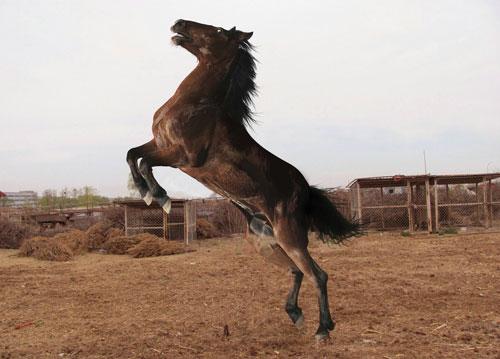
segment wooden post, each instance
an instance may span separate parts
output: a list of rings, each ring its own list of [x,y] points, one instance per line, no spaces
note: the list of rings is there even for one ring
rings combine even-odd
[[[168,217],[167,213],[162,209],[163,227],[163,239],[166,240],[168,239],[168,229],[167,225]]]
[[[429,177],[426,177],[425,184],[426,200],[427,218],[427,222],[428,232],[432,234],[432,218],[431,205],[430,186],[430,181]]]
[[[489,219],[487,201],[487,182],[486,178],[483,178],[483,209],[484,213],[485,227],[488,228],[489,228]]]
[[[446,208],[446,221],[449,226],[450,224],[450,215],[451,215],[450,211],[450,207],[448,205]],[[446,203],[448,204],[450,203],[449,198],[449,186],[450,185],[446,184]]]
[[[476,213],[477,225],[481,224],[480,223],[480,217],[479,210],[480,206],[478,205],[476,205]],[[476,203],[479,203],[479,191],[478,184],[476,181],[475,185],[476,199]]]
[[[128,207],[129,206],[125,205],[124,212],[124,220],[125,232],[125,236],[127,236],[129,235],[128,226]]]
[[[409,233],[413,232],[414,226],[413,210],[412,205],[413,197],[412,192],[413,190],[410,182],[408,179],[407,184],[407,207],[408,211],[409,229]]]
[[[358,221],[361,225],[362,223],[362,203],[361,196],[360,185],[358,181],[357,183],[357,188],[356,186],[357,192],[357,211]]]
[[[490,227],[493,226],[493,206],[492,204],[493,200],[492,185],[492,181],[490,178],[488,182],[489,201],[489,221]]]
[[[439,179],[435,178],[434,183],[434,188],[435,206],[435,228],[436,232],[439,232],[439,209],[438,190],[438,180]]]
[[[381,209],[382,228],[384,231],[385,229],[385,224],[384,209],[383,204],[384,206],[384,198],[383,187],[380,187],[381,203],[382,208]]]
[[[187,205],[187,204],[186,200],[183,204],[184,214],[184,236],[185,244],[188,245],[189,243],[189,239],[188,232],[189,234],[188,227],[188,223],[189,217]]]

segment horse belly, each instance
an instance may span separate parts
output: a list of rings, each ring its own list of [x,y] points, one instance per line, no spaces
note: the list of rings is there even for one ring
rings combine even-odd
[[[181,168],[182,171],[194,178],[216,193],[222,196],[234,199],[251,199],[259,196],[258,185],[248,174],[232,166],[212,166],[209,164],[200,168]]]

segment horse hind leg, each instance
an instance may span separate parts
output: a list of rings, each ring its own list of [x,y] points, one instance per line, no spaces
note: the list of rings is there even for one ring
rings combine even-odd
[[[284,219],[278,222],[277,231],[278,243],[305,276],[312,281],[317,291],[319,308],[319,326],[316,332],[316,339],[321,340],[329,337],[329,331],[334,330],[335,324],[331,317],[328,300],[327,285],[328,277],[327,273],[323,271],[310,255],[307,249],[307,230],[299,225],[293,224],[293,222]]]
[[[255,250],[269,262],[281,267],[289,269],[293,276],[293,284],[288,294],[285,306],[285,310],[295,326],[299,329],[303,327],[304,317],[302,310],[298,305],[298,297],[303,278],[303,274],[300,270],[275,240],[273,230],[264,216],[258,213],[254,213],[251,209],[241,204],[233,202],[243,213],[247,219],[251,231],[255,235],[247,237],[247,241],[251,243]]]
[[[286,268],[293,274],[293,284],[288,294],[285,305],[285,310],[292,321],[297,328],[302,328],[304,321],[304,316],[302,310],[298,304],[298,298],[301,285],[302,284],[303,274],[294,262],[279,245],[273,237],[260,237],[255,235],[247,236],[247,241],[249,241],[260,255],[264,257],[266,261],[280,267]]]

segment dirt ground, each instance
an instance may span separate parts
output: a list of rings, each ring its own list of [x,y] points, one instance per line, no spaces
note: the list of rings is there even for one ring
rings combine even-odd
[[[0,358],[222,358],[255,357],[334,358],[500,358],[500,234],[445,236],[430,236],[415,238],[376,234],[355,239],[346,246],[329,247],[315,240],[310,244],[313,255],[330,276],[329,289],[330,305],[338,326],[328,342],[316,343],[314,336],[318,315],[317,303],[312,285],[305,281],[301,291],[300,302],[306,318],[305,328],[299,331],[292,325],[283,309],[285,298],[291,284],[291,276],[279,268],[266,264],[242,238],[202,241],[194,245],[196,252],[178,255],[140,259],[114,255],[86,254],[71,262],[57,263],[17,257],[15,250],[0,250]]]

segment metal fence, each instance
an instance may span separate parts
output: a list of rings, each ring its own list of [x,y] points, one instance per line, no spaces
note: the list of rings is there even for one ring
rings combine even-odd
[[[130,200],[117,202],[124,207],[125,217],[125,229],[126,235],[133,235],[141,233],[148,233],[171,240],[183,240],[187,242],[196,239],[196,205],[193,201],[176,200],[172,201],[172,206],[169,215],[160,207],[154,204],[148,207],[141,201]]]
[[[247,229],[247,220],[238,208],[228,200],[224,198],[216,198],[199,199],[195,201],[196,207],[197,218],[202,218],[213,224],[222,235],[226,235],[246,233]]]
[[[350,207],[351,215],[361,221],[367,229],[385,230],[398,229],[406,229],[410,231],[424,230],[431,232],[439,232],[451,227],[458,227],[462,229],[475,228],[487,228],[500,226],[500,174],[487,174],[489,175],[405,176],[357,179],[350,184]]]

